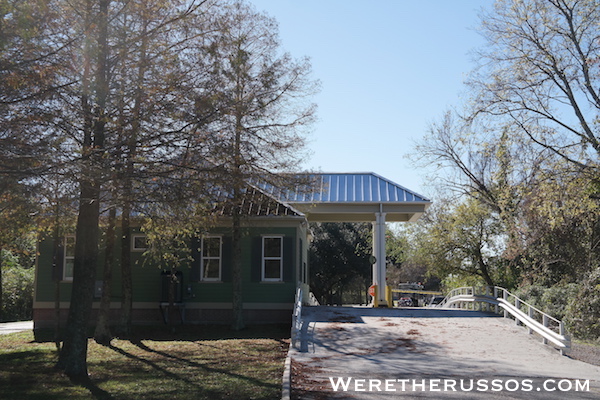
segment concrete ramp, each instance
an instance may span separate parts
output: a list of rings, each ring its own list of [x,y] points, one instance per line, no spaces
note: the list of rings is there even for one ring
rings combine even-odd
[[[319,307],[303,307],[303,322],[299,349],[290,351],[292,376],[292,398],[303,399],[347,398],[357,399],[396,398],[452,398],[595,399],[600,399],[600,368],[563,356],[555,349],[543,345],[511,321],[481,312],[456,309],[451,310],[422,308],[406,309],[378,309],[362,307]]]

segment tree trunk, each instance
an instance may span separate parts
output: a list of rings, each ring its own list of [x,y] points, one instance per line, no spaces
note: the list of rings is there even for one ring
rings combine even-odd
[[[130,217],[131,209],[129,199],[125,197],[122,213],[122,232],[121,255],[122,289],[120,325],[119,328],[120,334],[126,337],[131,336],[132,316],[132,280],[131,257],[131,246]]]
[[[99,224],[98,186],[90,182],[82,182],[75,248],[75,254],[71,300],[63,346],[59,357],[58,366],[63,369],[68,376],[75,379],[84,379],[88,377],[87,369],[88,321],[92,308],[96,266],[98,254]]]
[[[482,276],[486,282],[487,285],[492,287],[495,286],[493,281],[490,275],[489,274],[488,267],[482,258],[482,257],[481,253],[477,256],[479,257],[478,262],[480,271]]]
[[[3,317],[4,313],[3,310],[4,309],[3,302],[3,288],[2,267],[3,261],[2,252],[2,248],[0,245],[0,322],[4,321]]]
[[[97,343],[109,346],[112,339],[112,335],[110,329],[110,310],[112,273],[114,262],[115,232],[116,218],[116,207],[110,208],[106,237],[105,257],[103,279],[101,300],[95,329],[94,338]]]
[[[177,273],[176,269],[170,269],[168,292],[168,300],[169,304],[167,310],[167,320],[172,332],[176,331],[175,330],[174,326],[175,322],[174,320],[175,310],[175,306],[176,288],[179,282],[178,281]]]
[[[134,162],[137,155],[138,136],[140,128],[141,111],[144,94],[143,86],[145,73],[147,68],[147,59],[146,50],[148,38],[146,33],[148,21],[143,19],[143,34],[141,39],[140,54],[140,60],[138,66],[137,86],[133,110],[132,124],[127,141],[127,149],[125,169],[125,177],[123,189],[122,238],[121,266],[122,276],[122,295],[121,304],[120,333],[125,336],[131,336],[132,318],[132,306],[133,290],[131,260],[131,247],[130,216],[131,212],[133,191],[132,186],[132,181],[135,168]]]
[[[110,0],[99,0],[98,5],[98,14],[93,11],[91,3],[85,11],[89,31],[85,32],[87,39],[84,51],[84,73],[82,79],[82,109],[84,117],[84,135],[82,143],[82,158],[88,162],[81,170],[79,208],[76,230],[75,251],[71,300],[64,343],[59,356],[58,365],[72,379],[88,379],[87,366],[87,338],[88,322],[92,309],[96,267],[98,256],[101,177],[104,154],[105,130],[106,119],[105,114],[106,101],[108,93],[108,81],[107,64],[109,55],[108,38],[108,11]],[[95,104],[91,106],[90,95],[92,85],[90,81],[90,66],[93,53],[91,43],[94,33],[96,33],[98,48],[96,55],[97,68],[95,72]],[[90,30],[97,28],[97,32]]]
[[[243,115],[240,110],[236,110],[236,121],[234,146],[232,180],[233,178],[232,237],[232,309],[233,313],[232,330],[240,330],[245,327],[243,319],[242,270],[241,239],[241,212],[244,180],[242,170],[243,161],[241,149],[241,145],[242,135],[244,131],[242,120]],[[238,90],[238,101],[242,98],[243,91]]]
[[[57,201],[56,218],[54,232],[53,274],[54,282],[54,315],[55,319],[54,334],[54,340],[57,350],[60,350],[61,342],[61,324],[60,317],[61,319],[60,300],[60,286],[61,278],[59,274],[60,270],[64,268],[64,253],[60,251],[61,243],[60,228],[59,221],[60,217],[59,213],[58,200]],[[62,268],[58,268],[62,265]]]
[[[243,317],[242,275],[241,239],[241,231],[240,222],[239,207],[236,203],[234,207],[232,229],[232,307],[233,314],[232,327],[233,330],[240,330],[245,327]]]

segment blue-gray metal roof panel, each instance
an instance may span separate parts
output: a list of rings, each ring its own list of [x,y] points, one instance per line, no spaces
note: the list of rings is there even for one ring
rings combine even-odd
[[[314,180],[313,185],[305,189],[283,194],[281,200],[291,203],[341,203],[345,202],[364,203],[409,202],[430,202],[428,199],[402,186],[373,173],[322,173],[309,175]]]

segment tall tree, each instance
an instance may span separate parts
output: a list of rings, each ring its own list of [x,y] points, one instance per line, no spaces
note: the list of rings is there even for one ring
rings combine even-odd
[[[476,95],[473,115],[495,119],[504,118],[518,126],[532,141],[580,167],[597,169],[600,153],[600,135],[597,125],[598,113],[600,109],[600,75],[598,71],[600,59],[600,10],[596,0],[497,0],[493,9],[482,15],[481,31],[488,43],[480,53],[481,66],[468,82]]]
[[[33,228],[37,200],[34,194],[42,189],[35,186],[36,181],[32,179],[36,175],[47,172],[48,167],[46,163],[51,157],[54,140],[44,135],[42,126],[51,119],[44,104],[59,86],[56,77],[64,55],[61,48],[53,47],[51,43],[60,36],[52,1],[28,1],[0,0],[0,85],[2,89],[0,96],[0,170],[0,248],[10,249],[15,240]],[[3,307],[0,300],[0,314]],[[0,286],[0,298],[3,290]],[[0,265],[0,281],[2,273]]]
[[[520,220],[516,228],[519,240],[511,243],[508,251],[519,255],[523,269],[523,280],[527,283],[546,286],[551,286],[561,283],[579,283],[596,267],[600,264],[600,205],[594,195],[596,188],[586,175],[565,166],[563,162],[543,171],[538,180],[529,189],[521,208]]]
[[[156,217],[159,221],[166,219],[164,213],[181,212],[181,205],[196,199],[201,204],[202,191],[193,182],[202,181],[201,176],[194,181],[186,154],[190,146],[190,132],[196,124],[186,117],[186,100],[190,97],[189,82],[202,73],[195,64],[189,62],[189,55],[197,46],[207,28],[204,13],[214,5],[212,1],[201,0],[192,2],[155,0],[151,2],[129,2],[119,15],[114,24],[115,37],[119,44],[117,50],[119,62],[114,68],[115,92],[116,143],[113,156],[118,160],[112,184],[116,189],[113,201],[121,208],[121,257],[122,287],[120,333],[126,335],[130,333],[132,318],[133,283],[131,273],[131,227],[140,222],[132,219],[133,214]],[[152,203],[168,203],[173,205],[176,201],[180,206],[168,207],[157,207],[163,215],[152,215]],[[195,217],[176,224],[184,231],[190,225],[199,221]],[[156,221],[149,226],[160,230]],[[156,231],[150,237],[156,237],[160,232]]]
[[[87,378],[87,328],[89,315],[92,305],[99,240],[100,194],[102,186],[106,131],[106,110],[109,87],[108,66],[109,53],[108,38],[109,8],[111,0],[100,0],[96,6],[92,2],[81,3],[83,43],[82,54],[83,68],[80,98],[83,123],[82,130],[82,154],[85,166],[79,171],[79,182],[80,190],[78,215],[76,228],[75,251],[72,292],[66,332],[58,363],[67,375],[76,379]]]
[[[479,276],[487,285],[493,286],[499,282],[500,275],[498,269],[504,245],[502,238],[503,232],[497,216],[486,206],[471,198],[456,205],[452,205],[448,202],[437,202],[434,209],[426,215],[423,221],[419,222],[416,230],[411,236],[411,240],[414,244],[414,248],[409,256],[413,261],[427,266],[439,276],[444,277],[451,274]]]
[[[522,267],[525,279],[552,284],[564,279],[569,281],[588,271],[595,262],[595,207],[590,197],[596,197],[589,179],[596,180],[599,154],[597,120],[600,107],[597,70],[600,48],[599,10],[595,1],[547,0],[497,0],[494,8],[482,14],[481,31],[488,42],[478,53],[480,65],[467,82],[473,96],[459,119],[448,113],[439,124],[433,126],[429,136],[417,147],[417,152],[429,163],[434,163],[447,169],[445,188],[475,199],[497,216],[504,235],[499,239],[506,245],[502,256],[510,262],[515,271]],[[584,254],[591,261],[567,263]],[[590,250],[578,247],[576,243],[585,244]],[[576,208],[567,198],[577,201]]]
[[[87,338],[86,333],[87,319],[90,313],[98,254],[100,202],[110,201],[109,208],[120,205],[126,219],[131,211],[132,198],[141,194],[132,192],[133,183],[160,173],[153,166],[162,164],[181,129],[173,105],[173,91],[177,68],[179,44],[187,39],[184,21],[198,12],[204,1],[122,2],[107,0],[86,0],[79,4],[65,3],[65,15],[74,16],[72,37],[80,37],[79,46],[73,48],[73,58],[81,62],[81,66],[72,64],[64,73],[77,77],[77,84],[73,84],[62,97],[65,101],[62,131],[69,130],[72,139],[64,150],[80,147],[80,151],[68,159],[77,165],[76,177],[80,187],[79,212],[76,234],[73,288],[65,339],[58,364],[72,377],[87,377],[86,352]],[[142,163],[138,150],[143,147],[145,151]],[[112,192],[112,198],[100,195]],[[72,6],[78,10],[67,9]]]
[[[294,60],[288,53],[281,53],[276,22],[242,1],[233,1],[224,5],[214,21],[215,33],[198,62],[207,67],[210,91],[206,93],[206,86],[199,88],[196,103],[199,122],[206,122],[207,109],[214,111],[218,117],[205,128],[208,133],[204,143],[209,151],[208,158],[220,175],[225,177],[224,187],[229,196],[228,202],[232,211],[233,283],[233,329],[240,329],[244,327],[241,264],[241,240],[242,204],[245,192],[251,182],[259,180],[279,185],[286,185],[281,172],[292,172],[302,159],[306,128],[314,121],[315,106],[309,103],[309,97],[317,90],[317,83],[310,79],[310,65],[307,59]]]

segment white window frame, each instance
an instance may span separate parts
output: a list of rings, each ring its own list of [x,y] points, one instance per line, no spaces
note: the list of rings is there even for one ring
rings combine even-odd
[[[75,235],[66,235],[64,238],[63,249],[64,249],[63,253],[63,257],[62,280],[65,281],[73,281],[73,270],[71,270],[71,275],[67,277],[67,262],[70,261],[74,267],[74,261],[75,257],[74,253],[75,249]],[[68,242],[71,238],[73,241],[73,254],[71,255],[68,254]]]
[[[136,239],[142,238],[147,240],[147,236],[144,234],[132,234],[131,237],[131,251],[134,252],[143,252],[147,250],[147,247],[137,247],[136,244]]]
[[[262,249],[261,272],[261,280],[264,282],[283,282],[283,258],[284,248],[283,250],[284,242],[284,237],[281,235],[266,235],[262,237]],[[271,256],[269,257],[265,256],[265,239],[280,239],[280,252],[279,256]],[[274,261],[279,260],[279,278],[269,278],[265,277],[265,267],[267,261]]]
[[[223,245],[223,240],[222,236],[216,235],[208,235],[202,237],[201,242],[201,248],[200,257],[201,261],[200,276],[200,280],[203,282],[220,282],[222,279],[222,267]],[[214,256],[205,256],[204,253],[205,239],[219,239],[219,253],[218,257]],[[205,260],[218,260],[218,278],[209,278],[205,277]]]

